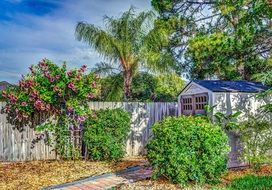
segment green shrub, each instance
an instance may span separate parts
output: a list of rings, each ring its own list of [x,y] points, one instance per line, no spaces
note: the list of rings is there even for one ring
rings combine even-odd
[[[199,182],[197,183],[213,182],[217,181],[221,174],[226,170],[227,160],[227,153],[229,152],[228,139],[222,129],[218,126],[210,124],[205,118],[188,116],[182,116],[180,117],[170,117],[161,122],[156,123],[152,128],[153,132],[153,137],[148,145],[148,154],[147,156],[153,168],[153,175],[155,178],[163,175],[168,177],[173,183],[186,183],[190,181]]]
[[[272,124],[265,119],[263,118],[258,118],[251,116],[250,116],[248,120],[244,122],[240,125],[241,141],[244,146],[243,147],[242,155],[249,163],[254,170],[257,171],[259,170],[261,165],[265,163],[272,163],[272,158],[271,154],[272,146]]]
[[[97,111],[95,116],[89,119],[85,122],[84,135],[84,142],[87,148],[87,151],[90,159],[95,160],[117,160],[123,157],[124,153],[125,153],[124,149],[125,141],[127,138],[130,126],[130,115],[122,109],[108,109],[102,110]]]
[[[229,186],[228,189],[231,190],[265,190],[272,189],[272,176],[259,176],[249,175],[247,176],[235,179]]]

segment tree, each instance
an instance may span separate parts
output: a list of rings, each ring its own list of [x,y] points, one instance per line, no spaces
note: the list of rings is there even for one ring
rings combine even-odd
[[[254,74],[261,72],[266,72],[272,68],[267,61],[271,55],[272,45],[272,33],[271,29],[272,5],[269,0],[255,0],[251,1],[243,0],[239,1],[229,0],[225,1],[221,0],[201,0],[197,1],[183,0],[170,1],[166,0],[161,1],[157,0],[152,0],[152,5],[160,14],[160,18],[169,19],[175,18],[186,20],[187,22],[182,33],[179,31],[174,32],[179,38],[183,39],[181,46],[177,46],[171,47],[181,51],[184,60],[183,65],[190,74],[191,78],[205,78],[216,77],[222,79],[244,79],[249,80],[253,79]],[[189,37],[185,35],[189,33]]]
[[[261,81],[268,86],[268,88],[264,93],[263,91],[260,95],[261,98],[267,98],[268,96],[268,100],[271,100],[272,96],[272,70],[268,71],[264,73],[262,73],[255,75],[255,77],[256,79]],[[265,112],[269,112],[272,113],[272,105],[271,101],[268,101],[263,107],[263,109]],[[269,59],[269,63],[272,64],[272,59]]]
[[[124,97],[126,101],[131,98],[132,90],[131,88],[133,77],[142,65],[145,69],[160,70],[165,70],[168,66],[173,65],[171,55],[160,54],[159,48],[161,43],[167,43],[167,36],[162,34],[154,35],[153,24],[154,13],[150,12],[142,12],[136,15],[134,9],[132,8],[122,14],[120,18],[106,17],[104,18],[106,28],[102,29],[92,24],[89,24],[85,22],[80,22],[77,24],[75,33],[76,37],[79,41],[83,41],[87,43],[99,53],[102,57],[110,63],[103,64],[108,68],[117,65],[123,76]]]
[[[139,72],[133,76],[132,88],[131,101],[154,101],[158,102],[159,101],[163,102],[170,101],[176,101],[179,93],[182,89],[186,83],[178,75],[173,73],[169,74],[165,74],[153,75],[146,72]],[[101,78],[101,86],[100,95],[97,100],[108,101],[122,101],[122,96],[123,92],[122,83],[123,81],[122,76],[119,72],[119,74],[112,74],[105,77]]]
[[[181,77],[174,73],[170,73],[166,74],[161,74],[157,76],[155,76],[157,83],[156,81],[155,96],[155,101],[159,101],[164,102],[169,101],[169,102],[173,101],[177,101],[177,98],[179,94],[185,86],[185,82]]]

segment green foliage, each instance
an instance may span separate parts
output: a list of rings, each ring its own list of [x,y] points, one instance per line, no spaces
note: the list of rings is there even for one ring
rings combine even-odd
[[[269,87],[268,90],[265,91],[260,93],[260,98],[268,99],[268,100],[272,98],[272,70],[269,71],[265,73],[256,74],[255,76],[256,78],[257,79],[261,81]],[[272,105],[271,101],[269,101],[263,106],[262,107],[265,112],[268,112],[272,113]],[[272,65],[272,59],[269,60],[271,65]]]
[[[243,33],[242,37],[238,34],[229,35],[228,33],[224,32],[218,32],[210,35],[204,34],[199,35],[189,40],[189,45],[188,50],[186,55],[190,58],[193,64],[190,70],[192,78],[199,78],[203,79],[208,76],[211,77],[215,75],[219,78],[224,80],[243,79],[252,80],[253,75],[257,73],[264,72],[272,68],[267,62],[268,61],[257,57],[245,57],[245,54],[250,51],[247,47],[251,47],[254,45],[253,38],[252,34]]]
[[[132,93],[130,101],[154,101],[158,102],[159,101],[163,102],[170,101],[176,101],[177,96],[184,86],[185,82],[181,78],[181,77],[173,73],[169,74],[165,73],[166,74],[155,75],[155,76],[146,72],[141,72],[136,74],[133,78],[132,87]],[[123,79],[119,73],[114,75],[110,75],[101,79],[101,92],[100,96],[97,100],[108,101],[123,101],[123,87],[122,89]]]
[[[61,66],[59,66],[47,59],[43,59],[36,65],[30,66],[30,72],[19,81],[18,87],[9,88],[5,91],[3,91],[2,95],[5,99],[6,105],[3,109],[4,112],[8,114],[8,121],[16,125],[19,130],[24,130],[25,127],[31,127],[35,128],[37,132],[42,133],[38,139],[42,139],[41,137],[45,134],[47,142],[54,142],[56,152],[63,158],[75,158],[79,157],[80,145],[70,132],[74,130],[80,130],[80,126],[85,119],[90,116],[90,111],[87,102],[95,97],[97,92],[97,85],[98,81],[97,76],[92,73],[86,73],[87,67],[85,64],[79,69],[68,70],[65,63]]]
[[[154,35],[153,25],[154,27],[154,13],[150,11],[148,12],[143,12],[136,14],[134,9],[132,8],[122,14],[119,18],[109,17],[105,17],[104,21],[106,28],[102,29],[94,25],[83,22],[79,22],[76,27],[76,38],[87,43],[99,53],[109,63],[103,66],[116,65],[120,71],[124,79],[123,89],[124,87],[124,97],[127,101],[131,96],[132,77],[138,72],[140,68],[146,68],[157,71],[167,70],[170,65],[171,56],[161,56],[161,54],[156,51],[157,44],[166,41],[167,36],[161,35]]]
[[[169,101],[177,101],[177,97],[181,91],[184,87],[185,86],[185,82],[181,77],[174,73],[170,73],[166,74],[163,74],[156,76],[156,80],[157,82],[155,90],[156,101],[160,101],[164,102]]]
[[[272,124],[264,118],[259,118],[251,116],[250,116],[248,120],[240,124],[241,144],[242,142],[244,148],[242,152],[244,159],[246,159],[250,164],[253,168],[253,169],[257,171],[259,170],[261,165],[265,163],[272,163],[271,153],[269,153],[272,149]]]
[[[84,65],[79,69],[66,70],[66,64],[59,66],[44,58],[38,65],[34,65],[30,67],[30,72],[19,81],[18,87],[9,88],[5,91],[3,91],[2,95],[5,99],[7,103],[4,109],[5,112],[14,116],[14,122],[29,124],[33,120],[32,115],[46,113],[50,115],[58,115],[64,113],[69,113],[73,112],[73,117],[77,120],[83,119],[86,115],[84,107],[89,100],[94,98],[97,91],[97,77],[92,73],[86,74],[86,65]]]
[[[211,124],[204,118],[200,117],[184,116],[179,117],[169,117],[162,121],[157,123],[152,127],[153,137],[147,146],[148,150],[147,156],[149,161],[153,168],[154,173],[154,177],[165,176],[175,183],[187,183],[191,181],[197,182],[199,183],[214,182],[219,179],[221,174],[226,171],[227,157],[227,153],[229,152],[228,139],[225,133],[219,126]]]
[[[232,190],[261,190],[272,189],[272,176],[261,176],[247,175],[247,176],[235,179],[228,187],[227,189]]]
[[[113,74],[115,75],[111,75],[101,78],[101,86],[100,93],[97,99],[100,101],[121,101],[125,98],[123,98],[124,94],[123,83],[123,76],[120,74]]]
[[[228,114],[225,114],[221,112],[218,112],[214,113],[214,109],[215,109],[217,105],[211,106],[207,105],[206,104],[205,109],[207,113],[207,117],[210,122],[218,125],[222,127],[225,131],[229,131],[238,129],[239,125],[237,119],[242,113],[240,111]]]
[[[146,73],[139,73],[135,75],[132,85],[132,100],[135,101],[149,101],[154,99],[156,88],[157,82],[154,76],[150,74]]]
[[[169,30],[176,43],[169,43],[166,49],[173,49],[180,54],[175,58],[179,61],[181,56],[185,61],[183,65],[193,79],[197,78],[200,79],[216,77],[220,79],[229,80],[237,79],[252,80],[254,74],[265,72],[272,69],[269,59],[271,59],[271,41],[272,37],[270,21],[272,17],[272,6],[269,0],[256,0],[252,1],[244,0],[239,1],[227,0],[207,0],[193,1],[179,0],[175,1],[167,0],[152,0],[152,6],[159,12],[160,16],[159,20],[182,20],[187,21],[182,25],[182,29],[177,28],[173,31]]]
[[[85,122],[84,135],[84,142],[87,148],[88,156],[89,154],[90,159],[95,160],[118,160],[124,156],[124,149],[125,141],[127,138],[130,126],[130,115],[126,112],[121,109],[113,109],[111,110],[107,109],[105,110],[98,110],[94,117],[90,118]]]

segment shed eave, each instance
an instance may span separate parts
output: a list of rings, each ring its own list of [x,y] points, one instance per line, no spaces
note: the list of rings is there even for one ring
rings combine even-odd
[[[192,85],[196,85],[196,86],[201,88],[206,91],[210,94],[213,93],[211,90],[203,86],[198,84],[193,81],[190,81],[182,90],[179,94],[178,97],[178,103],[180,99],[180,98],[184,91],[185,91]]]

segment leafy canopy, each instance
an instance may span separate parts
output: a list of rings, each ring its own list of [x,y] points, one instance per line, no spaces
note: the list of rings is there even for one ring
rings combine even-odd
[[[84,22],[78,22],[75,33],[78,40],[86,42],[100,54],[107,62],[99,66],[99,69],[105,70],[116,66],[123,76],[124,80],[123,86],[126,100],[131,96],[131,88],[133,76],[139,71],[140,67],[146,69],[154,71],[164,71],[172,68],[175,64],[172,55],[167,53],[161,54],[160,50],[162,46],[168,45],[168,36],[163,32],[159,33],[154,24],[154,13],[150,11],[136,14],[134,9],[132,8],[125,12],[119,18],[109,17],[107,16],[104,18],[105,28],[96,27],[95,25]]]
[[[272,12],[272,3],[268,0],[257,0],[249,1],[245,0],[237,1],[229,0],[225,1],[219,0],[204,0],[196,1],[180,0],[176,1],[164,0],[152,0],[152,5],[160,13],[160,19],[171,20],[175,18],[179,20],[184,20],[187,22],[183,26],[183,30],[175,30],[172,34],[179,43],[175,44],[171,44],[171,48],[180,54],[175,58],[180,59],[181,57],[183,67],[190,73],[190,77],[199,79],[216,77],[222,79],[241,79],[252,80],[254,74],[271,70],[271,65],[267,64],[271,58],[272,40],[271,24]]]
[[[154,101],[159,102],[176,101],[177,96],[185,85],[185,81],[181,79],[178,75],[174,73],[154,75],[146,72],[139,72],[133,76],[132,88],[132,92],[131,101]],[[103,101],[122,101],[123,93],[123,87],[122,89],[123,79],[121,74],[112,74],[101,78],[101,88],[100,93],[98,96],[98,100]]]

